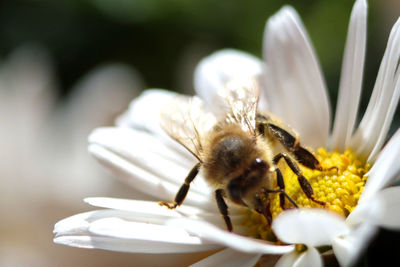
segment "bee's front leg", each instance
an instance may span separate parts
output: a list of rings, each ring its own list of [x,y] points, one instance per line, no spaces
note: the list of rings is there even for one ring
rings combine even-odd
[[[261,198],[258,194],[254,197],[255,203],[255,211],[256,211],[261,214],[265,217],[267,221],[270,226],[272,225],[272,215],[270,209],[270,205],[269,201],[265,204],[262,197]],[[265,193],[267,192],[263,192],[264,194],[263,198],[264,196],[264,199],[266,195]]]
[[[197,163],[192,169],[189,173],[185,180],[184,184],[181,186],[178,192],[175,197],[174,203],[170,203],[159,201],[159,205],[168,207],[170,209],[174,209],[182,204],[189,190],[190,186],[190,184],[194,179],[197,175],[200,169],[201,165],[201,163]]]
[[[278,190],[273,190],[264,188],[264,191],[267,193],[279,193],[280,201],[280,207],[284,210],[286,209],[285,204],[285,198],[287,198],[292,204],[295,208],[298,208],[298,206],[294,200],[285,192],[285,186],[283,177],[281,172],[279,168],[277,167],[275,167],[276,178],[277,180],[277,184],[279,188]]]
[[[227,227],[228,231],[231,232],[232,232],[233,228],[230,218],[228,214],[228,208],[225,202],[223,197],[224,193],[223,189],[217,189],[215,192],[216,199],[219,210],[222,215]]]

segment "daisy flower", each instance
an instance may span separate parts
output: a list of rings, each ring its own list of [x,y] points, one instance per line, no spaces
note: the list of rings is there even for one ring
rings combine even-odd
[[[282,255],[276,263],[277,266],[322,266],[324,257],[334,254],[341,266],[352,265],[379,226],[399,229],[400,220],[392,210],[399,210],[400,188],[392,185],[399,178],[400,134],[399,130],[384,146],[400,95],[399,72],[398,65],[400,54],[400,20],[392,29],[368,107],[356,128],[356,119],[360,97],[365,56],[367,4],[365,0],[357,0],[352,11],[344,55],[336,115],[331,133],[330,104],[321,70],[308,36],[298,15],[293,8],[286,6],[267,21],[263,46],[264,62],[248,54],[233,50],[219,51],[201,61],[196,70],[194,78],[196,93],[206,108],[218,116],[225,112],[223,94],[227,83],[233,79],[255,77],[261,89],[258,110],[272,112],[298,131],[302,144],[313,149],[325,172],[300,167],[313,188],[315,197],[326,203],[325,209],[305,196],[290,168],[280,165],[285,181],[285,190],[301,209],[281,211],[278,196],[271,196],[270,207],[273,220],[271,229],[263,216],[245,208],[228,205],[234,232],[229,232],[216,206],[212,190],[199,175],[192,184],[183,205],[172,211],[160,206],[154,200],[172,201],[187,174],[196,163],[196,158],[170,138],[160,127],[160,114],[164,105],[175,98],[177,94],[162,90],[148,90],[132,102],[129,110],[117,120],[117,127],[96,129],[89,137],[89,151],[103,164],[114,172],[118,178],[150,196],[148,201],[105,198],[89,198],[84,200],[90,204],[104,209],[76,215],[55,224],[55,242],[76,247],[95,248],[137,253],[176,253],[201,251],[226,248],[199,262],[194,266],[252,266],[256,264],[272,264],[278,257],[263,257],[263,255]]]

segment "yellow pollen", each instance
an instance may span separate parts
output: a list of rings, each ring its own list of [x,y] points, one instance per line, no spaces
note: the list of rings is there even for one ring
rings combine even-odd
[[[320,148],[315,155],[323,167],[324,171],[312,170],[299,165],[304,177],[308,180],[313,189],[315,199],[326,203],[325,207],[314,202],[305,195],[298,182],[298,178],[282,159],[279,165],[284,178],[285,186],[285,191],[295,202],[299,208],[310,208],[315,207],[328,209],[346,217],[353,211],[356,206],[362,192],[367,179],[365,175],[371,167],[363,158],[357,156],[351,149],[347,149],[344,153],[334,152],[328,152],[324,148]],[[250,230],[249,235],[253,237],[271,241],[277,241],[267,222],[262,222],[264,217],[253,211],[249,211],[250,216],[246,223]],[[283,211],[280,205],[279,194],[270,194],[270,210],[273,218]],[[286,198],[285,203],[285,208],[292,208],[294,207]],[[256,223],[258,221],[263,223]]]
[[[300,208],[307,208],[314,207],[325,208],[338,213],[346,218],[357,204],[367,179],[365,175],[370,168],[369,164],[364,161],[366,160],[359,157],[348,148],[343,154],[336,152],[328,152],[321,147],[316,155],[322,166],[326,171],[313,170],[300,166],[304,176],[308,180],[312,187],[314,192],[314,198],[320,201],[326,202],[326,206],[324,207],[314,202],[307,197],[301,188],[298,182],[297,177],[283,161],[279,166],[281,169],[284,177],[286,193],[293,199]],[[271,212],[273,218],[279,214],[282,210],[279,203],[279,196],[276,194],[271,196]],[[290,207],[289,203],[286,203],[287,207]]]
[[[305,245],[301,244],[296,244],[295,249],[297,252],[303,252],[308,249],[307,248]]]

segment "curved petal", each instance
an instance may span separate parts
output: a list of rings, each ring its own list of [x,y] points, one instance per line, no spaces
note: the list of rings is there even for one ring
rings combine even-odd
[[[382,207],[382,203],[381,202],[376,196],[370,200],[372,201],[367,201],[359,202],[355,209],[352,211],[346,219],[346,224],[347,224],[354,227],[366,221],[371,222],[371,223],[376,221],[376,220],[380,215]]]
[[[349,266],[353,266],[354,263],[362,253],[367,246],[369,242],[374,236],[377,232],[377,228],[369,223],[363,223],[358,227],[352,230],[352,232],[348,235],[338,237],[334,239],[332,243],[332,247],[337,259],[341,266],[345,267]]]
[[[307,247],[306,251],[301,253],[297,252],[293,252],[282,256],[279,260],[275,266],[276,267],[322,267],[323,265],[322,258],[318,251],[313,247]]]
[[[365,57],[366,44],[367,26],[367,5],[366,0],[359,0],[355,3],[352,12],[347,37],[347,39],[342,66],[341,78],[340,82],[338,99],[334,124],[331,140],[331,148],[343,151],[348,147],[351,136],[353,132],[357,114],[360,97]]]
[[[318,251],[313,247],[307,247],[307,250],[300,255],[300,256],[293,266],[296,267],[322,267],[323,265],[322,258]]]
[[[375,163],[367,174],[368,178],[367,182],[360,198],[359,203],[361,203],[373,197],[378,191],[387,186],[396,182],[400,177],[400,166],[399,162],[400,154],[400,130],[397,131],[387,144],[378,157]]]
[[[400,96],[400,81],[399,77],[400,71],[398,64],[400,56],[400,18],[396,23],[391,31],[387,47],[383,58],[380,67],[375,85],[369,104],[358,128],[354,135],[351,146],[357,149],[357,153],[368,156],[368,162],[374,161],[385,140],[391,124]]]
[[[183,229],[169,226],[132,221],[123,220],[119,218],[106,218],[97,220],[90,224],[89,231],[97,235],[115,237],[125,239],[135,239],[170,243],[189,244],[198,244],[202,243],[201,239],[190,235],[185,231]]]
[[[249,77],[257,78],[262,73],[262,62],[258,58],[246,53],[231,49],[226,49],[214,53],[202,60],[197,67],[194,74],[194,84],[196,93],[202,98],[210,109],[217,115],[224,115],[227,107],[227,104],[221,96],[220,90],[224,88],[226,83],[233,79],[238,79]]]
[[[99,162],[112,171],[115,176],[138,190],[153,196],[155,199],[164,201],[173,200],[180,187],[180,185],[166,181],[148,171],[136,166],[124,158],[105,148],[95,144],[89,146],[89,151]],[[185,203],[208,210],[215,211],[217,208],[211,196],[209,196],[195,192],[189,192],[185,200]]]
[[[179,210],[175,210],[165,209],[165,207],[161,206],[156,202],[150,201],[137,200],[127,199],[114,198],[100,197],[92,197],[90,198],[85,198],[84,201],[92,206],[104,208],[120,210],[124,211],[128,211],[132,213],[143,214],[147,216],[154,214],[168,218],[172,217],[193,216],[206,212],[201,209],[184,205],[179,208]]]
[[[166,90],[158,89],[150,89],[145,91],[138,97],[133,100],[130,105],[128,110],[123,114],[116,119],[116,125],[122,127],[128,127],[146,131],[162,136],[166,137],[167,136],[160,126],[160,122],[159,122],[161,110],[165,104],[172,100],[177,94]]]
[[[89,226],[91,218],[95,219],[96,217],[101,218],[114,215],[119,216],[123,216],[119,212],[99,211],[90,211],[92,212],[87,212],[75,215],[64,219],[56,223],[54,227],[53,233],[57,236],[67,235],[71,235],[88,234],[87,230]]]
[[[293,251],[293,252],[282,255],[280,259],[277,262],[274,267],[290,267],[294,266],[295,263],[298,259],[300,255],[301,254],[296,251]]]
[[[209,223],[202,221],[198,220],[188,219],[183,218],[181,219],[173,219],[168,221],[167,224],[180,227],[197,236],[234,249],[242,252],[254,254],[280,254],[287,253],[293,250],[295,248],[292,246],[280,246],[268,243],[268,242],[251,238],[246,237],[223,230]]]
[[[118,218],[138,222],[156,224],[163,224],[168,219],[174,216],[178,218],[183,216],[177,213],[172,212],[169,214],[158,212],[156,209],[152,208],[146,211],[141,213],[137,211],[136,212],[132,212],[121,210],[97,210],[74,215],[70,217],[64,219],[56,223],[54,227],[54,232],[57,236],[74,235],[78,235],[89,234],[89,228],[93,222],[107,218]],[[158,208],[155,202],[155,208]]]
[[[140,218],[138,223],[137,216],[133,215],[128,212],[124,212],[112,210],[101,210],[76,215],[65,219],[57,223],[54,231],[56,235],[54,242],[66,245],[85,248],[94,248],[125,252],[140,253],[176,253],[200,251],[211,250],[220,248],[220,246],[204,241],[197,237],[189,235],[183,230],[163,225],[153,224],[153,218],[148,218],[146,222],[144,218]]]
[[[264,38],[264,56],[268,66],[265,78],[266,90],[266,96],[270,107],[270,111],[275,113],[299,132],[303,142],[307,145],[315,148],[325,146],[329,135],[330,119],[330,106],[324,81],[322,76],[322,72],[317,60],[308,36],[298,15],[292,7],[285,6],[278,13],[268,20],[265,31]]]
[[[221,247],[209,244],[205,245],[174,244],[163,242],[141,240],[125,239],[103,236],[79,235],[77,236],[61,236],[54,239],[55,243],[74,247],[92,249],[100,249],[120,252],[137,253],[149,253],[153,254],[170,253],[178,253],[197,252],[213,250]]]
[[[124,199],[112,198],[97,197],[93,198],[87,198],[83,200],[93,206],[118,210],[127,211],[136,216],[138,221],[141,218],[153,218],[153,223],[163,220],[174,218],[186,217],[195,218],[199,218],[212,223],[221,227],[225,227],[225,224],[218,212],[208,212],[202,209],[186,205],[182,205],[177,208],[172,210],[160,205],[156,202],[148,201]],[[235,209],[230,208],[230,216],[232,223],[243,221],[243,215],[238,215]]]
[[[74,88],[66,103],[66,105],[59,115],[67,117],[58,118],[61,127],[66,127],[65,123],[68,122],[72,125],[67,125],[67,127],[74,127],[74,131],[81,133],[75,138],[79,138],[79,146],[83,141],[82,136],[86,136],[93,128],[102,125],[112,123],[109,120],[126,109],[131,99],[137,96],[143,87],[141,78],[135,70],[123,64],[110,64],[103,66],[94,68],[90,73],[83,77]],[[70,130],[63,133],[70,135]]]
[[[227,267],[236,266],[251,267],[255,265],[261,256],[261,254],[248,254],[240,252],[230,249],[225,249],[208,257],[190,266],[193,267],[210,267],[214,266]]]
[[[272,227],[273,227],[274,231],[278,238],[286,243],[295,244],[305,244],[309,246],[313,246],[330,245],[333,239],[337,236],[345,234],[350,231],[349,227],[345,224],[344,218],[332,212],[320,209],[308,209],[306,210],[291,210],[283,212],[274,219]]]
[[[392,187],[381,190],[378,194],[377,197],[382,204],[379,215],[375,219],[377,224],[382,227],[394,230],[400,230],[400,217],[398,213],[400,209],[400,186],[395,186],[397,187]]]
[[[94,145],[98,145],[104,148],[127,161],[133,165],[155,175],[161,179],[180,185],[182,184],[186,176],[197,162],[192,155],[186,151],[178,150],[167,145],[156,137],[147,133],[133,129],[121,128],[101,128],[95,130],[89,137],[89,144]],[[192,188],[195,191],[205,194],[210,194],[210,189],[199,176]]]

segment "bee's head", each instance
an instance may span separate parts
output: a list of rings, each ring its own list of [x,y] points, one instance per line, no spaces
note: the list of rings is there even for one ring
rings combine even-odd
[[[263,185],[265,176],[269,168],[269,164],[265,161],[258,157],[253,160],[248,168],[241,174],[237,177],[231,180],[227,186],[229,195],[231,199],[238,204],[247,205],[244,201],[243,197],[249,193],[254,191],[262,185]]]

